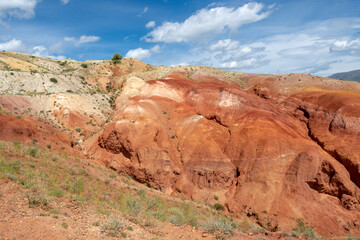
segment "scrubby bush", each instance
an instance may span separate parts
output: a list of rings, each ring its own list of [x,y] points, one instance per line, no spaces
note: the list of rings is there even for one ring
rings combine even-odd
[[[114,237],[123,229],[124,225],[122,219],[114,217],[110,217],[107,222],[104,223],[101,227],[102,231],[108,235]]]
[[[54,83],[58,83],[58,80],[55,78],[50,78],[50,81]]]
[[[36,156],[37,158],[38,148],[36,147],[32,148],[30,148],[28,153],[30,156],[35,158]]]
[[[218,211],[224,211],[224,206],[223,205],[219,203],[215,203],[214,205],[214,209]]]
[[[112,62],[115,64],[120,63],[122,59],[122,55],[118,53],[115,53],[112,58]]]
[[[217,239],[223,239],[228,237],[231,235],[235,234],[237,226],[235,223],[228,221],[224,219],[220,219],[216,220],[210,220],[202,223],[202,227],[203,227],[205,231],[215,235]]]
[[[83,63],[82,62],[81,67],[86,68],[89,66],[85,63]]]

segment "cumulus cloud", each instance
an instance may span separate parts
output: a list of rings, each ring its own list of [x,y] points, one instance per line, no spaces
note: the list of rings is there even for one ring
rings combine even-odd
[[[7,42],[1,43],[0,44],[0,50],[8,51],[10,52],[23,51],[24,46],[21,40],[13,39]]]
[[[150,21],[144,26],[147,28],[154,28],[156,24],[155,21]]]
[[[8,51],[13,52],[20,52],[40,57],[56,59],[66,59],[66,57],[64,56],[57,56],[51,55],[45,46],[34,46],[28,45],[24,43],[21,40],[13,39],[7,42],[0,43],[0,50]]]
[[[203,38],[208,36],[220,34],[221,33],[228,29],[235,31],[243,25],[259,21],[269,16],[270,11],[264,12],[260,12],[263,8],[263,4],[257,3],[249,3],[237,8],[223,7],[205,8],[200,10],[181,23],[177,22],[166,22],[149,33],[143,38],[149,42],[164,42],[168,43],[177,42],[186,42]]]
[[[150,57],[153,53],[159,53],[161,51],[161,47],[158,45],[157,45],[150,49],[145,49],[141,48],[133,49],[128,51],[125,57],[128,58],[136,58],[140,60]]]
[[[64,37],[64,40],[68,42],[72,42],[75,46],[79,46],[86,43],[96,42],[100,40],[100,37],[96,36],[89,36],[83,35],[78,39],[77,39],[73,37]]]
[[[35,12],[34,10],[39,0],[1,0],[0,3],[0,22],[7,21],[5,20],[9,20],[12,18],[25,19],[29,19],[35,16]]]
[[[360,50],[360,40],[359,38],[352,41],[345,41],[347,40],[341,41],[337,40],[332,43],[330,47],[330,51],[337,52],[349,51],[356,50]]]
[[[68,2],[69,3],[70,0],[61,0],[61,1],[65,6]]]

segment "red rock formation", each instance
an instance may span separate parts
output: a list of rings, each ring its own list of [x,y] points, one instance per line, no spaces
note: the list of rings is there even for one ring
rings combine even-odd
[[[73,141],[71,141],[70,137],[45,123],[39,122],[29,117],[25,116],[18,118],[11,116],[4,115],[0,115],[0,139],[10,141],[17,141],[22,142],[28,144],[35,144],[40,146],[44,148],[48,148],[52,150],[60,151],[64,151],[69,154],[74,155],[80,154],[73,148],[75,147]]]
[[[174,195],[181,195],[192,199],[215,203],[214,195],[226,206],[228,211],[236,215],[247,215],[254,218],[265,227],[273,230],[288,229],[294,226],[296,218],[303,218],[314,226],[319,233],[329,236],[350,233],[360,233],[359,219],[360,215],[359,164],[359,153],[356,147],[360,128],[359,124],[358,95],[350,96],[337,92],[315,92],[300,90],[284,96],[275,88],[269,89],[267,84],[257,81],[258,87],[263,94],[254,94],[250,85],[248,94],[235,84],[230,85],[213,80],[212,82],[197,82],[173,75],[164,80],[148,81],[141,93],[119,108],[113,120],[98,136],[98,141],[93,141],[89,154],[105,162],[110,167],[120,172],[125,172],[140,181],[148,184]]]

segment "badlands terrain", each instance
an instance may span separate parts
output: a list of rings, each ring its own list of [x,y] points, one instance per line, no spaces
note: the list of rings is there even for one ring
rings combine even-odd
[[[0,217],[0,239],[114,239],[118,238],[143,239],[354,239],[360,235],[360,111],[360,83],[338,80],[303,74],[260,75],[226,71],[208,67],[195,66],[177,67],[153,66],[135,59],[123,59],[117,65],[109,61],[56,61],[18,53],[0,52]]]

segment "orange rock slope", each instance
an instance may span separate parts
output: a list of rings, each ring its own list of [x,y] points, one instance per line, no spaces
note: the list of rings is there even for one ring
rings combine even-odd
[[[308,88],[317,85],[310,81],[283,87],[282,76],[262,76],[252,75],[244,76],[242,84],[234,82],[228,83],[212,77],[207,79],[203,73],[197,81],[188,79],[180,73],[174,73],[163,79],[148,81],[137,96],[130,98],[124,105],[119,106],[111,123],[87,142],[87,155],[103,161],[111,168],[119,172],[124,172],[141,182],[146,183],[167,193],[210,203],[220,202],[234,215],[246,215],[253,218],[261,225],[271,230],[288,230],[296,225],[296,220],[301,218],[313,225],[318,233],[328,236],[339,236],[345,233],[360,234],[360,151],[358,146],[360,133],[360,93],[356,90],[332,90],[325,87]]]

